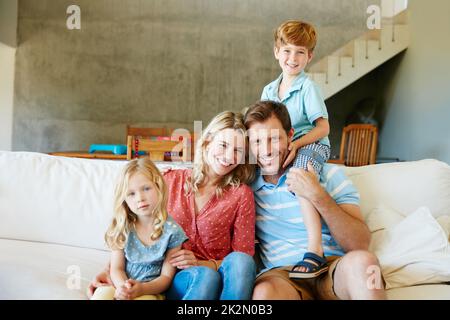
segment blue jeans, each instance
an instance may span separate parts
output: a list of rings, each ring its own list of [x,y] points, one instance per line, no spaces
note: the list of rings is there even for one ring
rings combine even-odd
[[[256,274],[256,267],[252,257],[242,252],[232,252],[225,257],[217,272],[210,268],[202,266],[191,267],[178,272],[175,276],[172,285],[166,293],[166,297],[171,300],[248,300],[251,298]]]

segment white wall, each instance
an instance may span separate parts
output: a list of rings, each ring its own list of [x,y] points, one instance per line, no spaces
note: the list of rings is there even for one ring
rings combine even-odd
[[[408,0],[381,0],[382,16],[387,18],[389,17],[391,18],[402,11],[407,9],[408,5]]]
[[[450,48],[450,39],[448,35],[450,28],[450,1],[446,0],[410,0],[408,5],[410,12],[411,43],[388,89],[387,101],[387,111],[382,129],[381,127],[379,157],[397,157],[403,160],[417,160],[427,158],[435,158],[450,164],[450,60],[449,56]]]
[[[17,28],[18,0],[0,0],[0,150],[11,150],[12,144],[13,105],[14,87],[15,61],[15,56],[17,41]]]

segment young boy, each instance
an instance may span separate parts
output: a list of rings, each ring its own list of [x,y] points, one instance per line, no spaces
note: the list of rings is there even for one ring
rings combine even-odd
[[[316,43],[316,32],[313,26],[301,21],[290,20],[285,22],[278,27],[274,35],[274,53],[283,73],[274,81],[265,87],[260,100],[272,100],[285,104],[289,112],[294,131],[294,135],[289,147],[290,152],[283,164],[284,169],[294,160],[293,167],[307,169],[307,163],[311,162],[318,177],[324,163],[330,158],[330,143],[328,138],[329,130],[328,115],[324,101],[317,84],[308,78],[304,71],[305,67],[311,61]],[[304,198],[299,198],[304,222],[308,235],[308,248],[301,261],[293,268],[289,274],[291,278],[311,278],[316,277],[328,269],[323,252],[320,215],[312,204]]]

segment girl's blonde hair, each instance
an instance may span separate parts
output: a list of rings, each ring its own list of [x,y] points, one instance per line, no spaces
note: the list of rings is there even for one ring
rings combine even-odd
[[[125,166],[120,176],[116,185],[114,197],[114,216],[112,222],[105,235],[105,240],[108,246],[113,250],[123,249],[130,231],[134,229],[134,224],[137,220],[137,215],[130,210],[125,200],[127,194],[129,181],[132,176],[137,173],[141,173],[153,183],[158,196],[158,201],[154,208],[153,213],[154,218],[153,225],[154,232],[150,235],[152,240],[157,240],[161,235],[163,231],[163,226],[167,219],[167,188],[163,178],[158,169],[149,158],[140,158],[131,161]]]
[[[191,179],[186,183],[185,188],[186,194],[192,191],[197,192],[199,187],[205,182],[206,176],[209,172],[210,168],[207,163],[206,159],[207,155],[207,148],[216,134],[225,129],[233,129],[241,132],[247,142],[246,128],[243,122],[243,115],[240,113],[235,113],[231,111],[224,111],[213,118],[207,127],[206,127],[196,145],[195,154]],[[245,154],[244,158],[245,162],[243,164],[239,164],[236,168],[222,178],[218,184],[216,190],[216,195],[221,196],[225,188],[229,186],[237,187],[242,183],[248,184],[253,180],[255,172],[255,166],[250,164],[248,160],[248,143],[246,143]]]

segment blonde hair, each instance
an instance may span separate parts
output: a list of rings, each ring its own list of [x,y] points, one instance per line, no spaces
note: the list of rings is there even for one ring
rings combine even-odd
[[[166,221],[168,216],[167,209],[167,188],[163,178],[158,169],[149,158],[140,158],[131,161],[124,167],[116,185],[114,196],[114,214],[113,219],[105,235],[105,240],[109,248],[113,250],[123,249],[130,231],[134,229],[134,224],[137,220],[137,215],[130,210],[125,200],[127,194],[129,181],[132,176],[137,173],[142,174],[152,182],[158,195],[158,201],[153,210],[153,227],[154,231],[151,235],[151,240],[157,240],[161,235],[163,231],[163,226]]]
[[[282,45],[292,44],[296,46],[303,46],[307,48],[310,52],[314,51],[317,41],[317,34],[315,28],[310,24],[302,21],[294,20],[288,20],[281,24],[275,31],[274,36],[275,47],[278,48]]]
[[[240,113],[235,113],[231,111],[224,111],[213,118],[202,134],[196,145],[195,154],[191,179],[185,184],[185,190],[187,195],[190,191],[197,192],[199,187],[203,184],[210,169],[206,161],[207,153],[206,149],[216,134],[225,129],[232,129],[240,131],[246,140],[247,141],[246,129],[243,122],[243,115]],[[243,164],[238,164],[238,166],[220,180],[216,187],[216,195],[220,197],[227,186],[237,187],[242,183],[248,184],[254,179],[255,165],[249,164],[248,157],[248,143],[246,143],[244,162]]]

